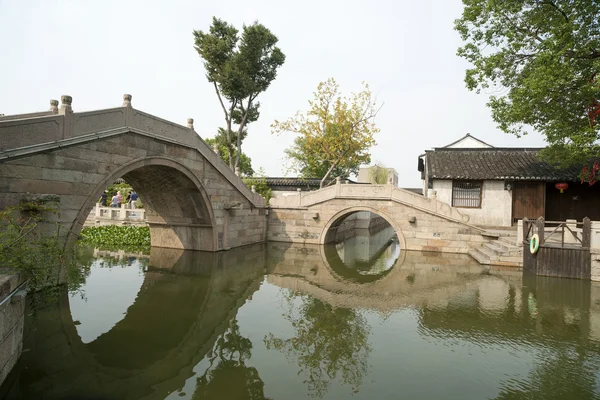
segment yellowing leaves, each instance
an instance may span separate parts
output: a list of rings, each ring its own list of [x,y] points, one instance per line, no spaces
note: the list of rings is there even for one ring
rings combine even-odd
[[[323,163],[329,166],[322,179],[321,187],[328,178],[333,178],[332,171],[336,171],[340,174],[346,172],[346,176],[360,164],[370,162],[370,148],[376,144],[374,136],[380,130],[376,126],[374,121],[379,109],[367,84],[363,82],[363,90],[358,93],[351,93],[348,97],[342,96],[337,82],[332,78],[319,84],[310,101],[308,110],[304,112],[297,112],[295,116],[281,122],[277,120],[271,125],[272,133],[278,134],[289,132],[302,135],[301,149],[296,148],[293,152],[287,152],[289,157],[291,153],[297,158],[302,156],[302,160],[296,159],[294,164],[307,166],[308,163]],[[318,170],[318,168],[310,168],[307,170]]]

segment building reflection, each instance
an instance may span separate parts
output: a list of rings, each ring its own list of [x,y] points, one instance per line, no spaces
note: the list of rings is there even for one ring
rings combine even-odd
[[[516,349],[534,349],[544,361],[535,364],[527,377],[499,379],[498,399],[521,398],[567,398],[567,391],[582,399],[594,398],[600,358],[600,286],[584,281],[528,276],[513,270],[487,270],[465,256],[403,251],[395,258],[394,242],[381,240],[368,242],[369,249],[347,250],[361,243],[356,241],[342,250],[332,246],[305,246],[277,243],[217,253],[186,252],[154,248],[144,263],[144,279],[136,297],[121,320],[89,343],[82,342],[70,311],[67,292],[54,308],[38,313],[34,329],[28,332],[20,365],[24,367],[14,376],[7,399],[39,399],[88,398],[108,399],[237,398],[266,399],[265,370],[252,362],[253,353],[264,344],[266,351],[282,353],[306,379],[307,394],[323,398],[335,380],[357,393],[364,384],[373,352],[369,340],[373,330],[364,312],[374,312],[385,317],[405,308],[414,311],[420,337],[436,339],[443,346],[454,346],[461,341],[486,348],[500,343]],[[280,332],[264,332],[263,343],[253,342],[241,333],[238,311],[259,288],[265,279],[285,292],[284,317],[292,329],[287,337]],[[381,259],[394,260],[390,267],[380,268]],[[131,254],[119,258],[129,264]],[[117,267],[120,263],[113,260],[106,263]],[[108,261],[110,254],[101,254]]]

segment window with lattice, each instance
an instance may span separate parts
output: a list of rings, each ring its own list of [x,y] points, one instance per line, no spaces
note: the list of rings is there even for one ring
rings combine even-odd
[[[478,181],[454,180],[452,184],[452,206],[464,208],[480,208],[481,206],[482,193],[483,181]]]

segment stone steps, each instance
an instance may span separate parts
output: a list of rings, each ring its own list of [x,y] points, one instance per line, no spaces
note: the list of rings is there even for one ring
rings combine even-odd
[[[494,242],[487,242],[483,244],[483,246],[493,251],[499,255],[510,256],[518,256],[522,255],[521,249],[517,247],[506,244],[501,244],[496,241]]]
[[[514,267],[522,267],[522,249],[516,245],[516,237],[515,232],[509,232],[498,235],[497,233],[485,235],[489,240],[483,243],[480,247],[474,248],[469,252],[469,255],[483,265],[509,266]]]
[[[474,248],[469,251],[468,254],[478,262],[483,265],[490,265],[490,260],[486,255],[481,252],[480,252],[479,248]]]

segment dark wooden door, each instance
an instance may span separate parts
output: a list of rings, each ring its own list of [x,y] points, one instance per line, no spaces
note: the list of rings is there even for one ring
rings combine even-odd
[[[512,208],[513,222],[523,218],[536,219],[540,217],[544,217],[545,207],[545,183],[541,182],[514,182],[512,193]]]

